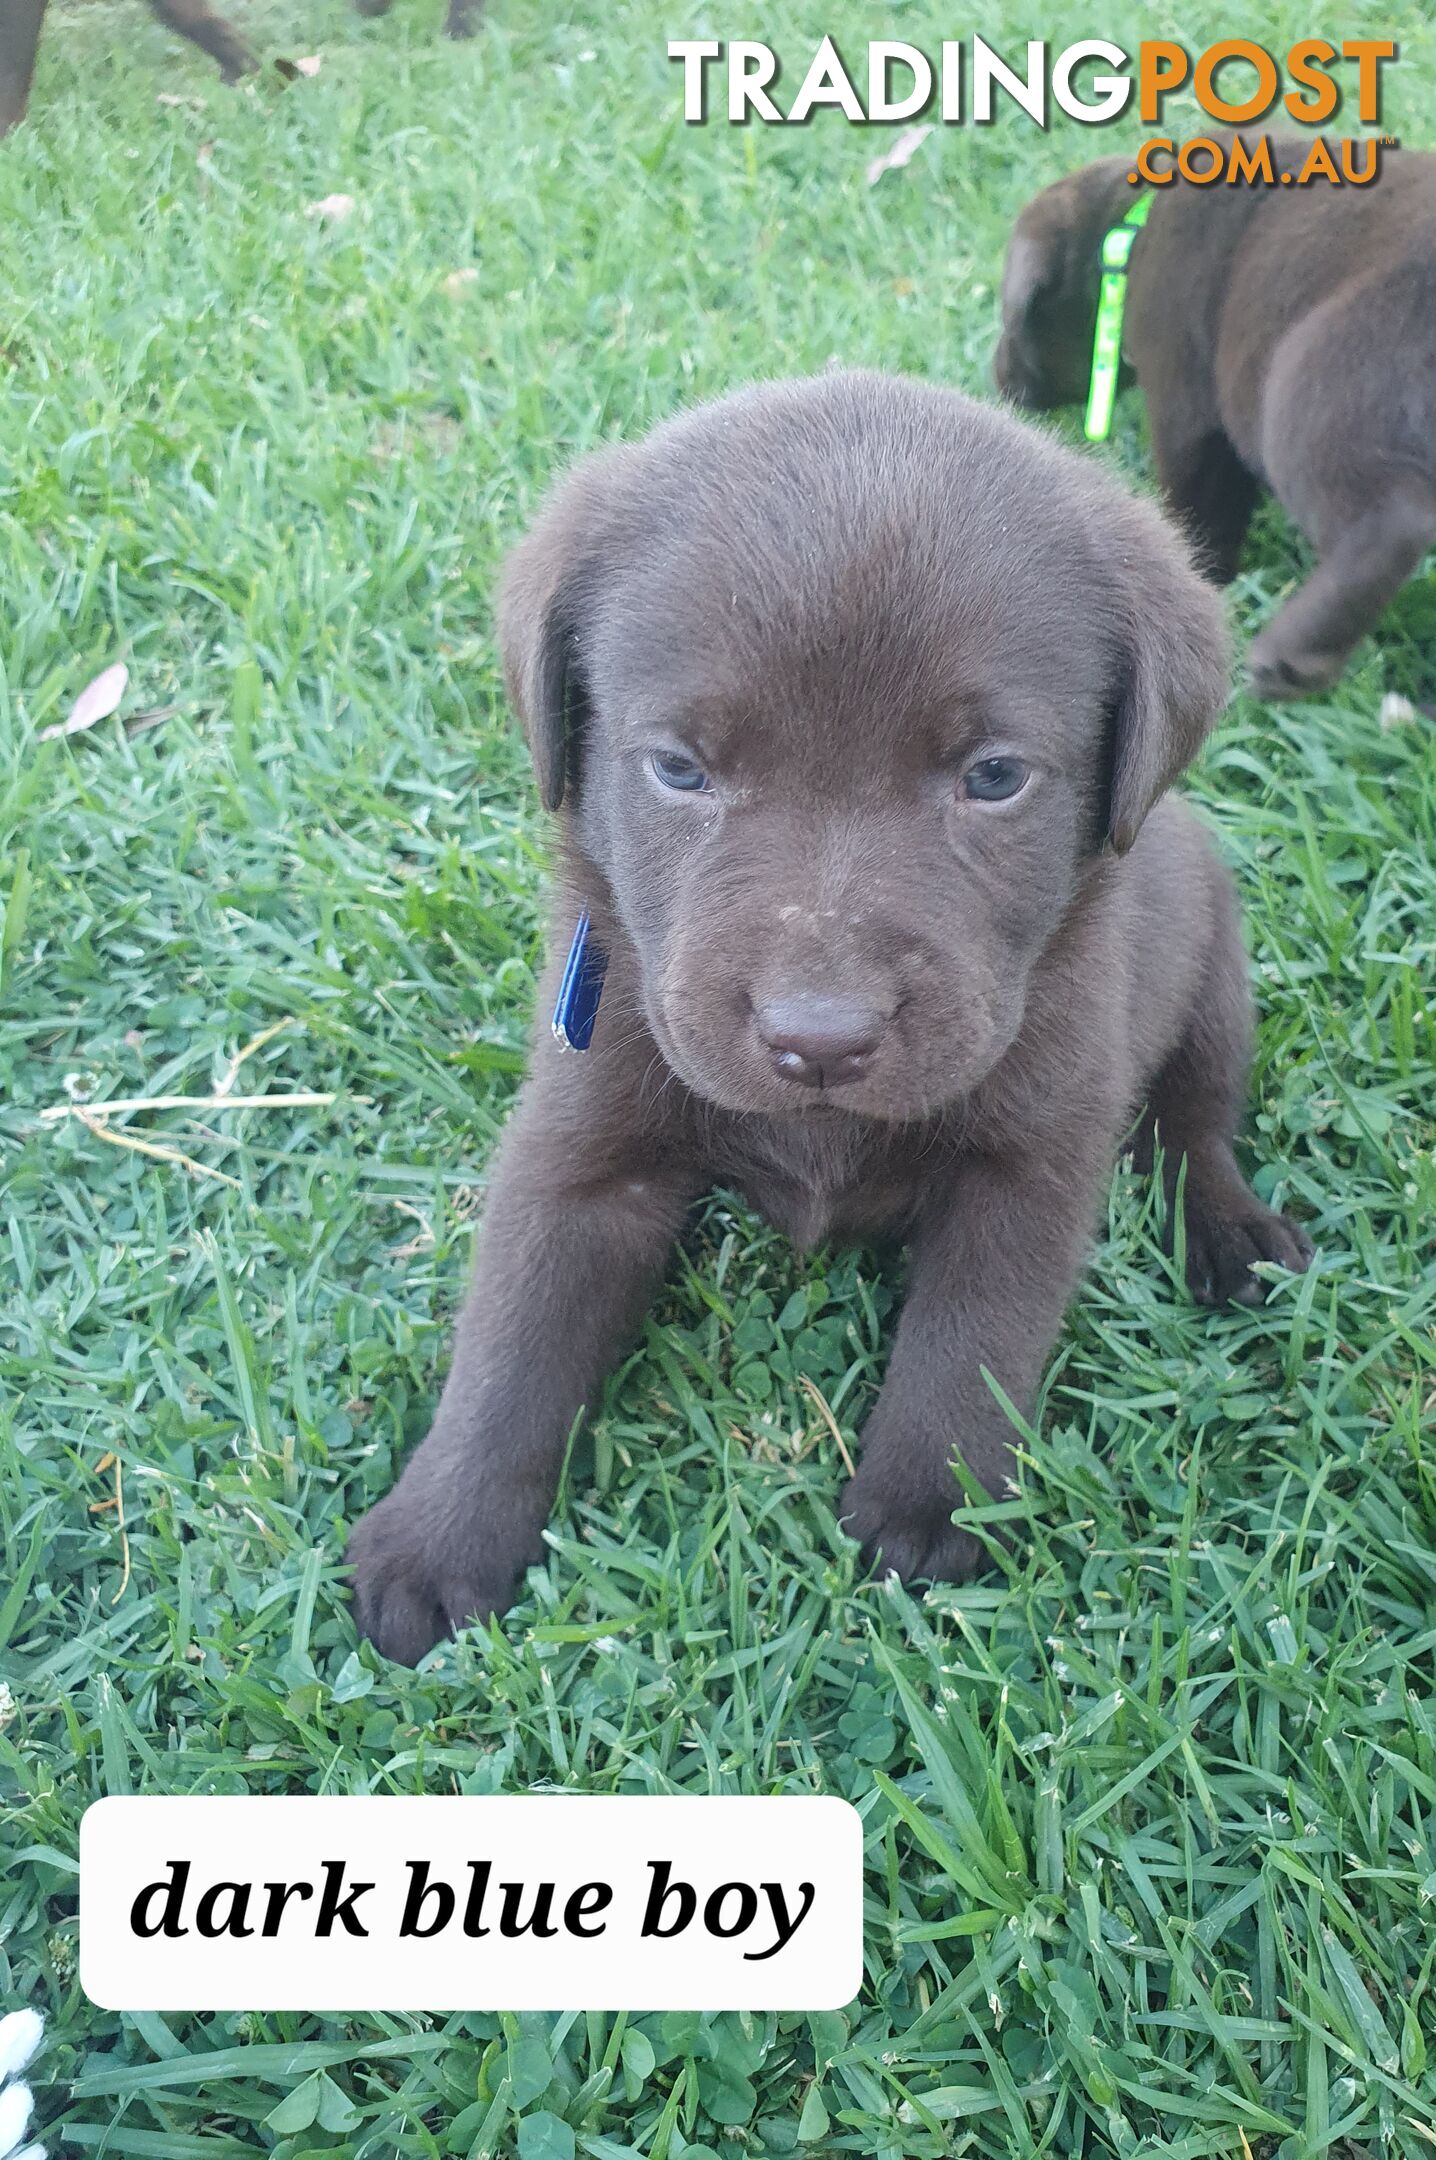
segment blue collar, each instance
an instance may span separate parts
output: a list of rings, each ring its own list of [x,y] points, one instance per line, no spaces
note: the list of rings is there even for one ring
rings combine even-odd
[[[552,1017],[552,1033],[561,1050],[588,1051],[591,1041],[608,964],[608,956],[592,938],[591,917],[586,909],[580,915],[572,939]]]

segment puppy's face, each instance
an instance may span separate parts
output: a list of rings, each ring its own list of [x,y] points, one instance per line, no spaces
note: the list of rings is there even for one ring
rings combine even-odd
[[[1014,228],[1005,263],[1001,293],[1002,331],[992,364],[997,388],[1015,404],[1031,411],[1079,402],[1087,395],[1100,280],[1102,238],[1130,206],[1132,194],[1126,182],[1130,160],[1114,156],[1097,162],[1047,187],[1024,208]]]
[[[1175,758],[1189,752],[1220,696],[1223,650],[1214,611],[1158,520],[1004,418],[948,393],[877,377],[845,376],[741,394],[578,471],[514,561],[502,609],[511,687],[530,728],[548,801],[565,800],[573,840],[602,875],[637,959],[647,1023],[669,1064],[693,1093],[737,1112],[820,1114],[834,1107],[894,1121],[918,1118],[971,1091],[1018,1036],[1033,966],[1055,936],[1090,859],[1110,836],[1124,846]],[[1123,710],[1153,704],[1119,586],[1125,550],[1147,552],[1177,641],[1197,623],[1194,717],[1182,739],[1122,746]]]
[[[735,1111],[812,1111],[834,1106],[892,1119],[914,1118],[974,1086],[1012,1041],[1021,1023],[1027,974],[1066,910],[1093,822],[1103,698],[1087,651],[1051,667],[1055,627],[1041,594],[1003,606],[996,579],[975,560],[960,568],[939,555],[931,526],[832,535],[819,555],[738,546],[709,528],[679,563],[656,559],[629,577],[593,652],[577,833],[605,875],[640,960],[648,1022],[668,1061],[692,1090]]]

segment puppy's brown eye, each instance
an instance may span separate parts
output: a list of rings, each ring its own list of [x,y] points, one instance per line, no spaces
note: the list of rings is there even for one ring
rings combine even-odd
[[[684,754],[676,752],[654,752],[650,760],[651,771],[664,787],[679,792],[702,792],[710,789],[711,783],[707,774],[695,761]]]
[[[1030,768],[1019,758],[995,755],[979,761],[964,774],[962,784],[962,793],[966,798],[983,802],[999,802],[1012,798],[1020,792],[1030,777]]]

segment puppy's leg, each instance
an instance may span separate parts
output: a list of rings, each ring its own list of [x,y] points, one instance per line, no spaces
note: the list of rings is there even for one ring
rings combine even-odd
[[[1152,443],[1155,465],[1164,497],[1191,540],[1204,573],[1219,584],[1229,583],[1237,574],[1244,539],[1261,488],[1220,427],[1196,436],[1164,424],[1155,413],[1152,420]]]
[[[466,39],[477,35],[483,11],[483,0],[449,0],[446,24],[446,34],[453,39]]]
[[[388,14],[393,0],[353,0],[355,11],[360,15],[367,18],[376,18]]]
[[[1248,655],[1248,670],[1254,695],[1269,702],[1319,692],[1338,680],[1360,638],[1374,627],[1379,616],[1436,541],[1436,490],[1420,482],[1376,492],[1370,507],[1322,540],[1317,568],[1254,639]]]
[[[1264,1206],[1244,1182],[1233,1150],[1245,1098],[1250,1060],[1252,1017],[1246,954],[1241,940],[1235,896],[1225,871],[1212,862],[1214,917],[1207,957],[1184,1033],[1152,1084],[1134,1152],[1139,1168],[1151,1169],[1154,1137],[1162,1146],[1167,1197],[1173,1202],[1183,1161],[1186,1167],[1183,1193],[1187,1278],[1199,1302],[1260,1304],[1267,1286],[1251,1272],[1252,1262],[1271,1261],[1300,1273],[1311,1263],[1314,1247],[1299,1226]]]
[[[258,60],[244,40],[230,24],[207,4],[207,0],[150,0],[151,9],[163,23],[199,46],[218,63],[223,81],[231,85],[258,68]]]
[[[1027,1415],[1082,1266],[1112,1161],[1104,1121],[1099,1115],[1087,1133],[1072,1132],[1050,1157],[972,1158],[960,1164],[945,1195],[913,1244],[910,1286],[883,1390],[863,1433],[861,1463],[839,1506],[844,1526],[881,1565],[907,1577],[960,1580],[982,1564],[984,1549],[973,1536],[952,1526],[951,1515],[963,1496],[950,1465],[959,1454],[987,1491],[1000,1496],[1011,1473],[1013,1431],[982,1375],[985,1367],[1021,1413]],[[1119,1113],[1112,1109],[1113,1146]]]
[[[550,1125],[542,1084],[531,1081],[497,1159],[485,1214],[475,1279],[457,1328],[452,1365],[433,1426],[392,1493],[359,1522],[349,1540],[357,1625],[387,1655],[412,1664],[448,1632],[511,1604],[521,1571],[542,1554],[541,1538],[573,1421],[597,1391],[652,1298],[690,1194],[659,1177],[612,1161],[597,1167],[585,1159],[583,1140]]]
[[[40,32],[48,0],[5,0],[0,9],[0,138],[23,119],[28,102]]]

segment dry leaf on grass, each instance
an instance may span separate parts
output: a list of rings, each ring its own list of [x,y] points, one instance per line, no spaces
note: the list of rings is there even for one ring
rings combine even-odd
[[[201,111],[206,109],[204,99],[167,92],[159,92],[156,97],[156,102],[161,106]]]
[[[459,298],[479,280],[479,269],[474,266],[465,266],[449,273],[442,281],[442,289],[446,295],[452,298]]]
[[[300,75],[312,79],[320,72],[323,62],[322,54],[297,57],[293,64]]]
[[[871,188],[886,172],[906,167],[922,143],[934,130],[929,123],[906,129],[897,137],[890,150],[870,162],[866,170],[866,182]]]
[[[304,214],[308,217],[334,223],[342,222],[352,214],[356,206],[355,198],[345,193],[334,193],[307,205]]]
[[[181,707],[175,703],[166,706],[143,709],[129,714],[124,723],[126,734],[131,737],[145,733],[161,725],[180,712]]]
[[[129,679],[127,666],[115,664],[103,671],[86,685],[73,704],[65,721],[43,729],[38,739],[44,741],[86,731],[116,712],[124,696]]]
[[[381,421],[375,431],[371,455],[384,464],[400,456],[412,439],[422,440],[438,456],[452,455],[464,442],[464,429],[460,422],[442,411],[431,411],[409,415],[402,419]]]

